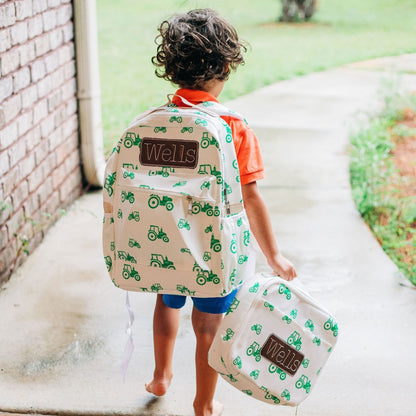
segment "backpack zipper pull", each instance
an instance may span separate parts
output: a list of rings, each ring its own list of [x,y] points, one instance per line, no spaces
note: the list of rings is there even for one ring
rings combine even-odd
[[[225,186],[223,192],[224,197],[226,212],[227,215],[230,215],[231,213],[230,204],[228,200],[227,191]]]
[[[188,204],[188,213],[191,214],[192,214],[192,204],[193,200],[191,196],[189,195],[187,196]]]

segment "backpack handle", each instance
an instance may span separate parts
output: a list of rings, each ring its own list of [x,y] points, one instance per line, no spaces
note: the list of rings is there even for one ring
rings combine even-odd
[[[183,104],[195,108],[208,114],[214,117],[221,116],[228,116],[239,119],[244,121],[244,118],[239,114],[235,112],[231,111],[221,104],[216,102],[211,102],[214,104],[209,109],[205,108],[202,104],[197,105],[193,104],[183,97],[177,94],[168,94],[167,99],[168,97],[169,103],[172,103],[172,98],[177,97],[181,100]]]

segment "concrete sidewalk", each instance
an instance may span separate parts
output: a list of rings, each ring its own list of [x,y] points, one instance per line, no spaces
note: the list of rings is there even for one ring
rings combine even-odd
[[[402,90],[416,90],[415,54],[347,66],[275,84],[228,103],[230,107],[245,114],[260,139],[268,177],[260,185],[269,207],[281,251],[295,263],[304,288],[327,307],[339,320],[340,337],[336,348],[311,395],[298,409],[271,406],[249,398],[220,379],[216,397],[225,404],[224,416],[258,416],[267,414],[317,416],[408,416],[416,414],[416,367],[415,363],[416,327],[416,290],[400,286],[396,268],[381,249],[355,209],[350,193],[347,152],[349,131],[381,107],[379,92],[382,82],[394,67],[404,72],[400,77]],[[131,300],[136,316],[134,337],[136,349],[124,384],[119,370],[126,338],[124,330],[128,315],[124,307],[124,293],[114,288],[107,275],[101,252],[101,192],[92,192],[79,199],[68,212],[49,232],[43,243],[0,292],[0,412],[87,415],[192,415],[192,400],[194,393],[194,338],[190,322],[190,303],[184,308],[175,357],[175,375],[170,391],[163,399],[155,399],[146,393],[143,385],[153,377],[152,316],[155,295],[133,294]],[[267,270],[264,260],[259,254],[258,270]]]

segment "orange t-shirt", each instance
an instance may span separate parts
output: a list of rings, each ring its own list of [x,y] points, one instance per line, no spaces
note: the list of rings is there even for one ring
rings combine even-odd
[[[229,125],[231,129],[240,173],[241,185],[245,185],[258,180],[264,178],[264,166],[257,137],[249,126],[244,121],[228,116],[221,116],[222,119]],[[210,94],[202,90],[180,89],[175,93],[193,104],[199,104],[205,101],[210,101],[219,102],[216,98]],[[186,106],[178,97],[174,96],[172,102],[178,106]]]

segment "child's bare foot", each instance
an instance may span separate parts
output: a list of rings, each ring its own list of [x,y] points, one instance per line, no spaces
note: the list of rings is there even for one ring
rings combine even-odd
[[[222,414],[223,408],[223,404],[215,400],[213,400],[212,405],[207,407],[199,408],[194,404],[195,416],[219,416]]]
[[[148,392],[153,394],[157,396],[161,396],[165,395],[170,385],[172,377],[168,378],[163,378],[157,379],[156,377],[149,383],[145,383],[145,387]]]

